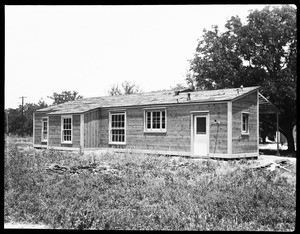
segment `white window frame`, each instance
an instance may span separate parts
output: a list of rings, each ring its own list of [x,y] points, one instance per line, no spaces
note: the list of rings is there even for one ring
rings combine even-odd
[[[43,142],[47,142],[48,140],[49,129],[48,122],[48,117],[43,117],[42,120],[42,124],[41,137],[41,141]],[[44,137],[44,125],[45,127],[44,123],[46,123],[47,132],[46,139]]]
[[[109,144],[118,145],[125,145],[126,143],[126,136],[127,122],[126,111],[110,111],[109,114]],[[112,116],[115,115],[124,115],[124,127],[112,127]],[[112,130],[124,130],[124,142],[117,141],[113,141],[112,136]]]
[[[244,135],[249,135],[249,112],[242,112],[241,115],[241,134]],[[245,115],[247,116],[246,131],[243,129],[244,122],[243,121],[243,116]]]
[[[144,110],[144,132],[154,132],[152,133],[158,132],[156,133],[166,132],[167,126],[167,112],[166,108],[147,108],[145,109]],[[160,128],[153,128],[153,112],[160,112]],[[151,120],[150,124],[151,128],[147,128],[147,113],[149,112],[151,113],[150,122]],[[162,128],[162,112],[165,112],[165,128]]]
[[[61,116],[61,143],[64,144],[72,144],[73,138],[73,120],[72,115],[63,115],[65,116]],[[64,119],[71,119],[71,129],[67,129],[67,130],[71,130],[71,140],[69,141],[64,141],[64,128],[63,128],[64,126],[63,121],[64,123]]]

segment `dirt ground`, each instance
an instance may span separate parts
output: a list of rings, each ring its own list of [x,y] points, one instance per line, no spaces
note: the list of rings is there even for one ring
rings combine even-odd
[[[4,223],[4,229],[48,229],[50,228],[45,225],[41,224],[36,224],[22,223],[18,223],[10,222],[8,223]]]

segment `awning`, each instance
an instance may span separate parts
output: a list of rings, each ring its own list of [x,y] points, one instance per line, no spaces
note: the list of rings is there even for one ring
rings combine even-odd
[[[277,140],[277,151],[276,155],[280,155],[279,150],[279,133],[278,135],[279,129],[279,112],[280,112],[278,108],[273,104],[265,97],[260,93],[259,94],[259,114],[276,114],[276,122]]]
[[[259,113],[262,114],[275,114],[279,113],[279,111],[277,107],[273,104],[265,97],[260,93],[259,94]]]

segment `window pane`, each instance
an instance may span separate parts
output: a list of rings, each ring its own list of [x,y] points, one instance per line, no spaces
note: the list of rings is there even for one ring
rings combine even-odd
[[[248,114],[244,113],[242,115],[242,131],[247,133],[249,128],[248,122],[249,116]]]
[[[47,141],[47,119],[43,119],[42,122],[42,140]]]
[[[153,120],[152,118],[153,125],[153,129],[159,129],[160,127],[160,112],[156,112],[158,111],[154,112],[153,113]]]
[[[196,120],[197,121],[196,124],[196,130],[197,134],[206,134],[206,118],[204,117],[197,117]]]
[[[71,135],[72,133],[72,123],[71,118],[63,118],[62,121],[62,130],[63,138],[62,136],[63,141],[65,141],[70,142],[72,139]]]
[[[151,112],[147,112],[146,125],[147,129],[151,129]]]
[[[165,111],[163,111],[161,112],[162,116],[162,119],[161,117],[162,123],[161,122],[162,125],[162,129],[165,129]]]
[[[125,129],[124,131],[125,125],[125,114],[123,113],[119,113],[121,114],[112,114],[112,120],[111,127],[112,129],[110,133],[111,135],[111,141],[114,142],[124,142],[125,138]]]

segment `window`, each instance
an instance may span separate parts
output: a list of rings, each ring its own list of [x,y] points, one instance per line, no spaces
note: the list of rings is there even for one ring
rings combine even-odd
[[[156,132],[165,132],[166,130],[166,110],[146,110],[145,113],[145,131]]]
[[[242,134],[249,134],[249,114],[247,113],[242,113]]]
[[[48,124],[47,118],[43,118],[42,121],[42,140],[43,142],[47,142],[48,134],[47,135],[48,129],[48,127],[47,122]]]
[[[109,135],[110,143],[119,144],[125,144],[126,125],[125,112],[117,113],[110,113],[110,126]]]
[[[72,116],[62,116],[62,143],[72,143]]]
[[[206,134],[206,117],[197,117],[196,128],[196,134]]]

